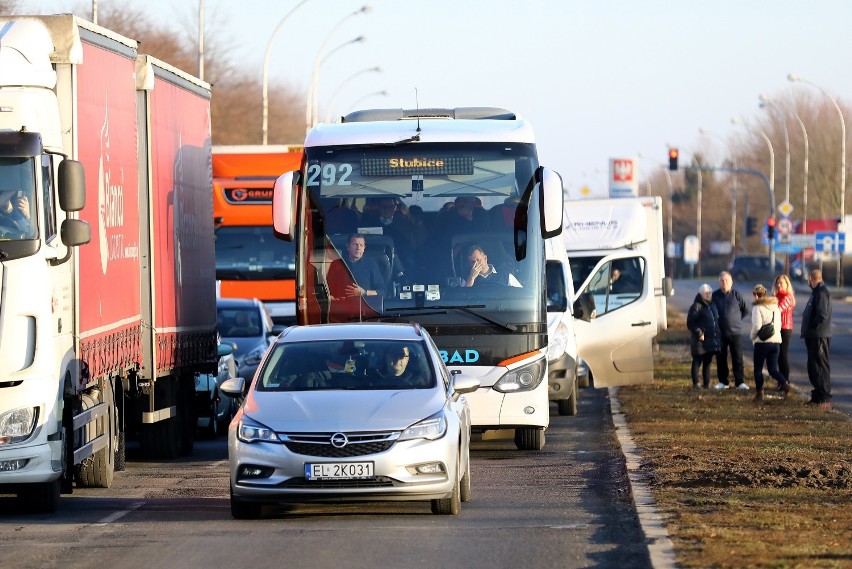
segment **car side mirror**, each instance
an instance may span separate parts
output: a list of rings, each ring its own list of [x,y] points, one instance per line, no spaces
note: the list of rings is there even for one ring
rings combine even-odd
[[[247,387],[245,379],[241,377],[225,380],[219,387],[220,392],[229,397],[236,398],[244,396],[244,391]]]
[[[457,401],[462,394],[474,392],[479,388],[481,384],[479,379],[475,377],[459,373],[452,376],[452,386],[453,392],[452,397],[453,401]]]

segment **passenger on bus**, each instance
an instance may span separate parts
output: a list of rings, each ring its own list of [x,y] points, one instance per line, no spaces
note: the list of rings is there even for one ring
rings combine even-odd
[[[397,254],[402,258],[402,266],[406,267],[414,265],[415,254],[419,244],[417,240],[418,233],[413,222],[408,215],[403,212],[397,199],[392,197],[383,197],[378,199],[376,209],[364,213],[361,220],[361,227],[382,227],[382,234],[392,238]]]
[[[488,257],[481,246],[475,244],[470,246],[465,250],[465,258],[470,269],[463,286],[468,287],[492,284],[515,287],[523,287],[517,279],[511,272],[508,267],[504,265],[496,267],[488,262]]]
[[[346,248],[346,261],[339,259],[334,260],[329,267],[327,279],[331,300],[338,300],[350,297],[370,296],[385,294],[386,285],[376,262],[372,259],[363,255],[366,249],[366,241],[364,235],[355,233],[350,236]]]

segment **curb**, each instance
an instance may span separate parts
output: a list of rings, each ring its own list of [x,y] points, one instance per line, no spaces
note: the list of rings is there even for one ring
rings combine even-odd
[[[672,569],[677,567],[675,551],[662,517],[658,511],[645,474],[640,470],[641,462],[641,455],[632,437],[624,415],[621,410],[617,387],[609,387],[608,391],[612,419],[616,434],[626,463],[632,498],[648,548],[651,564],[654,569]]]

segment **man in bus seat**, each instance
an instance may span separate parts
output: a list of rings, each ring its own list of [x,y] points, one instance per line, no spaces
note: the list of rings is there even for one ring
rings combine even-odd
[[[382,235],[387,235],[393,239],[397,255],[402,258],[402,266],[412,266],[419,244],[417,240],[418,233],[412,220],[402,209],[401,204],[393,197],[381,197],[376,200],[376,207],[363,213],[360,227],[382,227]]]
[[[496,267],[488,262],[488,256],[481,246],[476,243],[467,247],[465,251],[465,257],[469,271],[466,276],[463,286],[469,287],[492,284],[515,287],[522,287],[521,284],[505,264]]]
[[[327,277],[329,290],[332,301],[355,297],[381,295],[385,294],[386,284],[375,261],[368,257],[364,257],[366,242],[364,235],[355,233],[349,236],[346,247],[346,261],[339,259],[334,260],[329,267]]]

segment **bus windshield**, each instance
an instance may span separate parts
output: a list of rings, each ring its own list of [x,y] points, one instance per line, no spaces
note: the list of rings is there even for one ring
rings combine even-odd
[[[300,263],[302,291],[308,301],[303,307],[308,322],[328,322],[394,318],[412,321],[492,327],[506,332],[534,328],[543,320],[543,244],[539,229],[538,199],[531,199],[537,162],[534,145],[519,143],[421,143],[402,146],[308,147],[303,183],[307,191],[301,249],[309,263]]]
[[[296,275],[294,244],[276,239],[270,225],[264,226],[221,226],[216,229],[215,251],[216,255],[216,279],[221,280],[269,280],[294,279]]]

